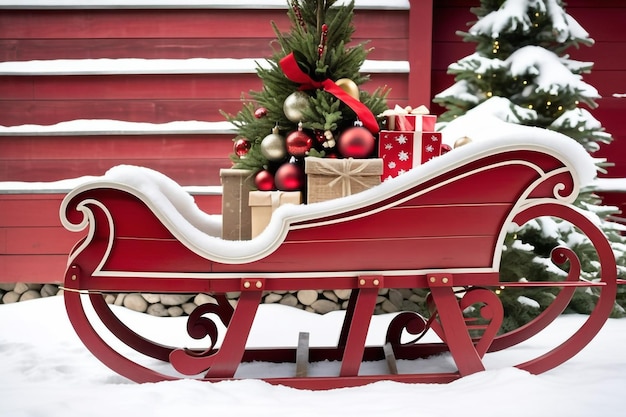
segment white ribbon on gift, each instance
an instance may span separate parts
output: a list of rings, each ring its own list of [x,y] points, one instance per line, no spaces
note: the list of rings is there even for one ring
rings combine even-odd
[[[271,192],[270,196],[271,202],[272,212],[274,212],[280,205],[283,193],[281,192]]]
[[[390,116],[395,116],[395,118],[401,118],[407,115],[426,115],[430,114],[429,109],[425,105],[421,105],[415,109],[410,106],[404,107],[400,107],[399,105],[395,105],[394,109],[388,109],[383,112],[380,116],[387,117],[391,124],[388,127],[389,130],[395,130],[395,122],[394,118],[390,118]],[[416,122],[415,128],[410,130],[422,131],[422,118],[416,116]],[[397,129],[400,130],[406,130],[404,129]]]

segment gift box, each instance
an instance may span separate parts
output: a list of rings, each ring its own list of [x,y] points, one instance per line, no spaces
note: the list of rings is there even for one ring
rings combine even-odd
[[[284,204],[302,204],[302,193],[299,191],[288,192],[282,191],[251,191],[249,194],[249,204],[251,211],[251,234],[252,238],[256,237],[266,228],[270,221],[273,212],[280,206]]]
[[[386,110],[382,115],[386,117],[388,130],[397,131],[434,131],[436,122],[437,116],[428,114],[429,110],[424,106],[413,109],[410,107],[404,108],[397,106],[393,109]]]
[[[305,160],[305,172],[307,176],[307,203],[314,203],[355,194],[380,184],[383,170],[383,160],[378,158],[360,159],[347,158],[343,159],[308,157]]]
[[[248,201],[250,190],[254,188],[252,172],[248,170],[236,169],[220,169],[220,176],[223,189],[222,198],[222,238],[228,240],[247,240],[251,238],[251,218],[250,209]]]
[[[395,177],[404,173],[414,167],[426,162],[431,159],[440,155],[442,136],[439,132],[388,131],[383,129],[379,136],[379,156],[383,161],[383,172],[382,176],[383,180]]]

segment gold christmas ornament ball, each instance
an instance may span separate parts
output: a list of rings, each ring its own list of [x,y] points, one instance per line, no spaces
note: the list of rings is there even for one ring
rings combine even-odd
[[[283,108],[285,115],[290,121],[295,122],[301,122],[304,118],[304,113],[309,107],[309,96],[305,93],[301,91],[296,91],[288,96],[284,101]]]
[[[341,78],[343,79],[338,79],[335,83],[343,90],[349,95],[357,100],[359,100],[360,99],[359,94],[359,89],[356,83],[350,79],[346,78]]]
[[[472,142],[472,139],[466,136],[465,136],[456,140],[454,144],[454,148],[457,148],[463,146]]]

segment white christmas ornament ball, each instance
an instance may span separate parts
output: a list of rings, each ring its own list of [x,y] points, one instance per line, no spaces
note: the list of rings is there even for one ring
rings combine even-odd
[[[290,121],[295,122],[299,122],[303,120],[303,112],[309,108],[309,96],[305,93],[301,91],[296,91],[288,96],[285,100],[283,105],[283,109],[286,116]]]
[[[273,129],[273,132],[265,137],[262,141],[260,145],[260,150],[262,155],[270,161],[279,161],[286,157],[287,151],[284,137],[278,134],[278,129]]]

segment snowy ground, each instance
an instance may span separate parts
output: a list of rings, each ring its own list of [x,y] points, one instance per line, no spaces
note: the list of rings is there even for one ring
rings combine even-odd
[[[541,336],[508,352],[488,355],[486,362],[489,370],[446,385],[408,384],[381,382],[362,387],[315,392],[270,385],[258,380],[246,380],[212,383],[187,380],[152,384],[135,384],[119,376],[104,366],[85,349],[73,331],[65,314],[62,296],[0,306],[0,415],[8,417],[37,416],[172,416],[176,415],[255,416],[345,416],[374,417],[394,415],[424,417],[465,415],[496,416],[592,416],[615,417],[625,415],[622,394],[626,391],[626,355],[622,352],[626,342],[626,319],[611,319],[590,345],[572,360],[545,374],[534,376],[506,365],[541,351],[559,337],[577,327],[584,316],[563,316]],[[276,305],[263,305],[250,335],[255,346],[295,339],[298,329],[304,328],[311,331],[311,344],[324,343],[338,328],[343,313],[337,312],[320,316]],[[156,318],[119,308],[118,312],[125,321],[170,335],[170,327],[181,324],[182,318]],[[371,340],[378,339],[390,316],[376,316],[371,329]],[[428,367],[449,364],[449,357],[428,359],[422,365]],[[258,365],[252,372],[263,371]],[[399,363],[400,369],[410,364]],[[295,329],[296,322],[303,326]]]

